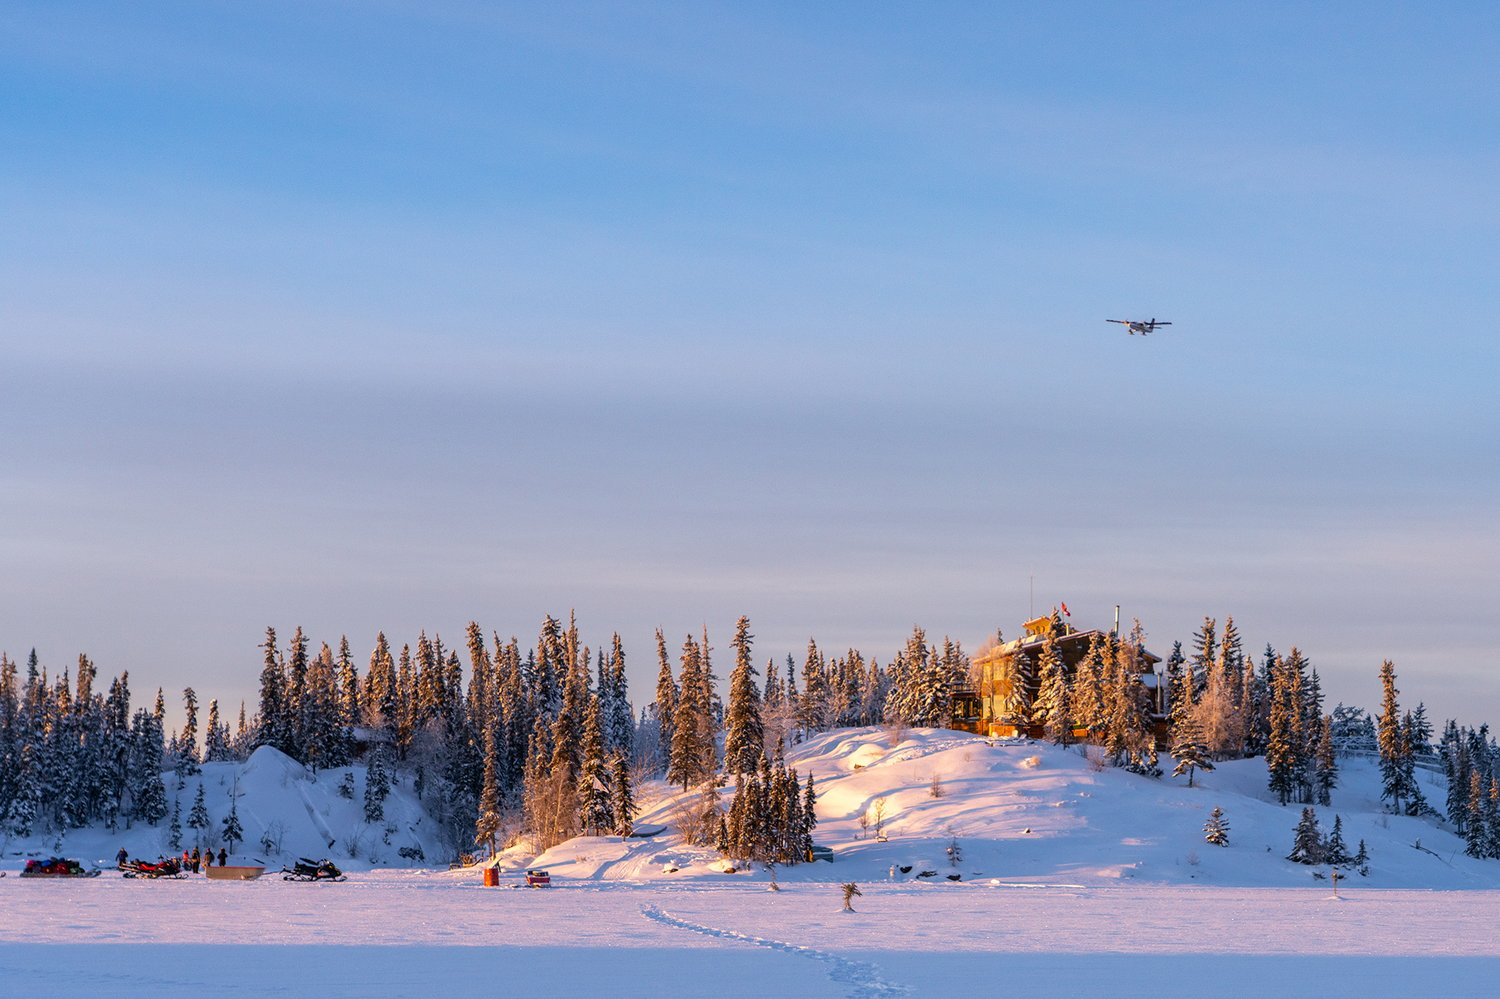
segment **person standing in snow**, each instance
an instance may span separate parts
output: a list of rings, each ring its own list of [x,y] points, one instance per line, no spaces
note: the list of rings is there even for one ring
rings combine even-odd
[[[123,847],[121,847],[117,854],[117,866],[122,868],[128,863],[128,851]]]
[[[203,859],[204,873],[206,873],[208,868],[213,867],[214,856],[213,851],[211,849],[203,851]]]
[[[193,873],[200,873],[201,855],[199,848],[195,847],[192,852],[191,863],[191,869]]]
[[[227,856],[225,848],[221,848],[218,855],[218,865],[221,867],[227,866]]]

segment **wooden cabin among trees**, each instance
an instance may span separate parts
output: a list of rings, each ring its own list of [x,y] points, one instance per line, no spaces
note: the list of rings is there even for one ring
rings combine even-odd
[[[972,661],[970,689],[953,692],[953,727],[992,737],[1026,736],[1060,741],[1090,741],[1122,747],[1128,743],[1149,741],[1159,745],[1166,737],[1168,706],[1165,685],[1155,669],[1161,659],[1144,648],[1139,625],[1122,638],[1118,630],[1077,630],[1056,610],[1025,623],[1023,637],[984,648]]]

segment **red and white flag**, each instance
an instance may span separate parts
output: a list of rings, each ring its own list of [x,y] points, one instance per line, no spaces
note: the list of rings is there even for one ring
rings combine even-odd
[[[1061,612],[1066,616],[1071,616],[1070,612],[1065,602],[1061,602]]]

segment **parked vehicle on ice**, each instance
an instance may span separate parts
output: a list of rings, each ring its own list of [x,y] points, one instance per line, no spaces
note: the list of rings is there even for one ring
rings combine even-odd
[[[283,868],[283,879],[293,881],[342,881],[347,878],[340,869],[329,860],[316,861],[306,858],[301,858],[290,868]]]
[[[179,861],[174,858],[168,858],[158,862],[152,862],[141,860],[128,860],[119,866],[124,873],[124,877],[131,878],[157,879],[162,878],[186,878]]]

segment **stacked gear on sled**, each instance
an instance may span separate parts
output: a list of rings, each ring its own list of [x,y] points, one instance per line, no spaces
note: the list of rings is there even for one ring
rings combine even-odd
[[[27,861],[25,868],[21,873],[20,877],[50,878],[75,877],[97,877],[101,872],[97,870],[84,870],[77,860],[53,857],[45,860],[32,859]]]
[[[120,864],[120,868],[124,873],[123,877],[130,878],[158,879],[163,878],[182,878],[186,876],[183,872],[180,863],[174,858],[170,858],[154,863],[140,860],[126,861]]]
[[[346,877],[339,868],[327,859],[316,861],[301,857],[291,868],[283,868],[283,879],[291,881],[344,881]]]

